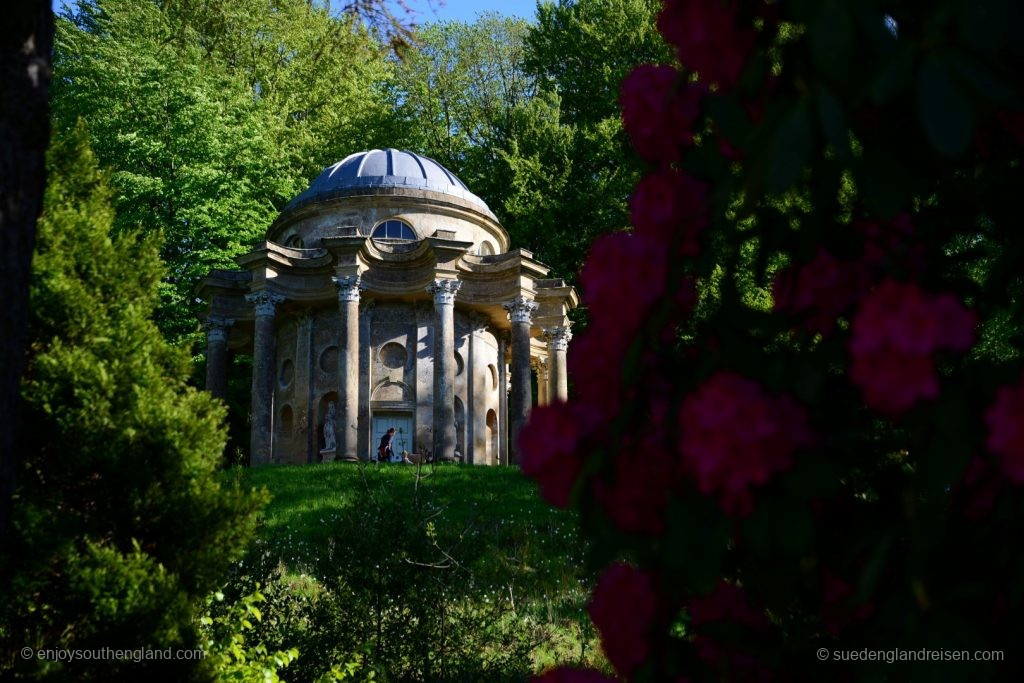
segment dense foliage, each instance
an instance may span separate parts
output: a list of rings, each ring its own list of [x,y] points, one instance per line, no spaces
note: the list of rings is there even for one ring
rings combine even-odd
[[[383,49],[350,19],[337,18],[303,0],[284,0],[271,12],[262,0],[158,3],[148,0],[100,0],[78,3],[74,12],[58,18],[54,60],[53,116],[56,130],[67,130],[80,118],[88,122],[92,145],[102,165],[111,171],[117,203],[116,228],[122,230],[138,227],[148,234],[163,233],[162,257],[167,267],[158,321],[165,334],[174,340],[196,329],[193,287],[212,267],[233,267],[232,259],[260,240],[279,210],[324,167],[354,150],[389,142],[385,116],[390,110],[381,85],[389,69]]]
[[[558,276],[574,279],[586,247],[595,236],[627,225],[626,199],[641,167],[628,148],[616,108],[616,84],[632,65],[667,58],[669,50],[653,27],[658,0],[586,0],[540,6],[537,24],[486,13],[474,23],[448,22],[427,25],[408,35],[411,41],[396,52],[349,14],[331,15],[325,6],[298,0],[277,1],[270,12],[266,0],[217,1],[91,0],[79,2],[58,18],[55,50],[54,129],[69,130],[80,117],[88,123],[92,145],[116,188],[117,228],[164,234],[162,256],[167,266],[157,321],[167,338],[196,340],[194,285],[213,267],[232,267],[232,259],[258,243],[279,211],[325,167],[352,152],[379,146],[403,147],[431,156],[455,171],[494,210],[510,232],[514,244],[535,251]],[[566,55],[586,55],[566,70]],[[353,11],[370,3],[348,3]]]
[[[210,639],[221,644],[235,639],[238,647],[219,649],[242,655],[229,663],[258,669],[267,665],[257,651],[295,654],[280,675],[294,681],[337,680],[380,680],[517,681],[560,660],[605,665],[584,609],[587,586],[594,578],[582,572],[582,549],[571,514],[547,507],[517,469],[441,467],[420,469],[404,466],[330,464],[263,468],[238,472],[247,482],[265,487],[274,493],[260,537],[223,589],[224,600],[211,602]],[[238,630],[239,614],[249,622],[249,628]]]
[[[404,54],[396,73],[397,116],[406,121],[404,145],[423,151],[456,171],[471,189],[487,201],[509,231],[514,247],[528,248],[552,268],[553,275],[573,281],[587,247],[596,236],[628,225],[626,199],[642,168],[626,143],[617,109],[618,81],[636,64],[668,58],[669,50],[654,27],[658,0],[580,0],[575,2],[539,3],[536,24],[490,14],[481,16],[474,25],[451,21],[425,27],[416,34],[419,48]]]
[[[1024,615],[1021,547],[1024,470],[1024,314],[1024,234],[1018,229],[1024,131],[1024,51],[1019,4],[1003,0],[972,2],[666,0],[657,22],[679,63],[636,68],[621,84],[622,118],[631,143],[650,165],[629,200],[633,231],[602,237],[593,246],[580,276],[592,326],[573,342],[568,363],[578,391],[569,403],[536,408],[521,438],[527,470],[551,502],[578,506],[595,565],[605,567],[589,607],[611,664],[629,680],[815,680],[838,675],[848,679],[957,680],[1020,677],[1016,647]],[[549,681],[598,681],[599,675],[562,669],[545,675]]]
[[[20,459],[11,552],[0,559],[0,670],[17,676],[104,681],[112,676],[139,677],[153,670],[181,679],[194,675],[195,661],[56,661],[20,655],[21,649],[164,648],[185,649],[197,646],[193,612],[249,542],[263,498],[214,479],[224,445],[224,408],[207,394],[187,387],[189,356],[165,342],[152,320],[162,268],[156,239],[133,232],[114,233],[110,190],[80,128],[51,149],[48,187],[38,233],[31,292],[30,345],[22,388],[22,419],[17,426]]]

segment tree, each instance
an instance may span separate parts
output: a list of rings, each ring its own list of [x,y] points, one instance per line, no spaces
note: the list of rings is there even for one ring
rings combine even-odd
[[[667,0],[657,22],[679,63],[637,67],[622,83],[623,122],[630,141],[648,166],[629,199],[632,231],[603,236],[591,248],[580,276],[592,323],[568,352],[576,393],[570,402],[535,408],[520,438],[524,467],[553,504],[578,506],[585,533],[595,541],[594,566],[604,567],[588,608],[609,659],[621,677],[636,681],[687,680],[935,679],[1020,678],[1020,663],[1010,658],[1024,614],[1024,552],[1008,540],[1024,532],[1024,236],[1018,228],[1024,142],[1024,44],[1016,28],[1024,17],[1018,2],[791,2]],[[543,681],[601,681],[599,674],[556,670]],[[848,657],[861,650],[887,654],[885,662]],[[970,665],[951,665],[967,651]]]
[[[657,2],[636,0],[587,0],[539,6],[537,26],[495,15],[481,15],[474,24],[451,22],[426,27],[416,34],[418,49],[409,52],[398,67],[396,100],[401,118],[410,123],[407,144],[421,149],[457,171],[470,188],[487,202],[509,231],[513,245],[537,251],[552,268],[553,274],[573,280],[588,245],[596,236],[627,225],[626,197],[641,168],[623,138],[617,106],[617,82],[634,65],[667,57],[668,49],[653,26]]]
[[[17,463],[13,432],[17,419],[18,385],[23,363],[28,294],[29,273],[37,219],[42,207],[42,198],[46,180],[44,158],[49,136],[49,96],[53,18],[51,4],[45,0],[20,2],[8,9],[0,30],[0,186],[0,298],[7,310],[0,323],[0,413],[4,418],[0,423],[0,554],[6,550]]]
[[[421,150],[457,172],[462,180],[495,209],[500,211],[508,183],[508,173],[503,173],[502,152],[523,133],[518,126],[518,110],[531,100],[536,92],[535,79],[524,71],[526,21],[485,12],[473,24],[451,21],[427,25],[414,33],[415,47],[403,52],[396,71],[394,100],[397,115],[405,124],[404,144]]]
[[[193,287],[211,268],[232,266],[232,259],[260,239],[281,208],[327,164],[387,137],[383,123],[389,110],[381,85],[388,72],[384,51],[351,17],[332,18],[325,8],[299,0],[279,1],[271,13],[263,0],[159,3],[149,0],[100,0],[77,5],[76,11],[58,20],[55,60],[54,117],[58,130],[70,128],[79,117],[88,123],[94,149],[102,164],[110,169],[117,194],[117,229],[141,226],[145,232],[164,234],[163,258],[168,267],[158,322],[169,338],[177,339],[196,330]]]
[[[11,552],[3,555],[0,574],[4,590],[0,635],[3,665],[24,674],[97,679],[174,670],[177,677],[189,675],[196,661],[96,661],[57,662],[18,656],[20,648],[194,648],[194,610],[248,543],[264,496],[218,483],[215,475],[224,445],[224,407],[209,395],[186,386],[190,363],[187,353],[166,343],[151,319],[158,302],[157,288],[163,271],[157,236],[113,229],[112,193],[90,149],[82,127],[54,145],[49,157],[50,175],[39,232],[31,292],[30,351],[22,387],[24,408],[18,436],[22,458]]]
[[[557,103],[557,109],[534,119],[535,123],[529,134],[518,136],[516,149],[508,155],[508,163],[515,171],[504,206],[520,244],[540,253],[556,275],[576,282],[577,271],[590,244],[599,236],[628,226],[627,198],[642,166],[625,141],[618,108],[619,82],[635,65],[668,60],[671,53],[654,26],[659,0],[578,0],[538,3],[537,20],[526,36],[525,69],[535,78],[546,102]]]
[[[618,99],[621,80],[639,63],[665,63],[671,56],[670,50],[655,27],[655,18],[662,3],[658,0],[547,0],[538,3],[536,23],[528,34],[526,68],[540,80],[542,87],[560,93],[563,121],[577,125],[596,124],[604,119],[619,119]]]

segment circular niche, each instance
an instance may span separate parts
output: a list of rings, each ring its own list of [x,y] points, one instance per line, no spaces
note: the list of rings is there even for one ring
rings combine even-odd
[[[396,342],[389,342],[380,348],[379,355],[380,362],[386,367],[390,369],[397,369],[404,368],[408,359],[408,355],[406,349],[403,345]]]
[[[282,362],[279,377],[279,383],[282,388],[287,387],[291,382],[294,376],[294,364],[291,359],[287,359]]]
[[[456,377],[462,374],[464,370],[464,362],[461,355],[456,350],[455,354],[456,368]]]
[[[329,374],[337,372],[338,366],[338,350],[336,346],[328,346],[321,354],[319,360],[319,368],[325,373]]]

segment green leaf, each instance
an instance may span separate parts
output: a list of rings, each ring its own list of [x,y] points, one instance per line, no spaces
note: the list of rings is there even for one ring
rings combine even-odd
[[[930,142],[935,149],[946,157],[957,157],[965,151],[971,140],[973,121],[973,112],[969,101],[950,76],[946,60],[933,56],[923,64],[918,75],[918,112]]]
[[[799,178],[809,159],[811,144],[810,117],[806,103],[800,102],[793,106],[783,117],[774,135],[767,185],[769,192],[778,194],[784,192]]]
[[[818,95],[816,99],[819,121],[826,140],[836,151],[840,158],[847,159],[851,156],[849,140],[849,133],[845,114],[839,101],[827,90],[823,90]]]
[[[852,18],[847,4],[836,0],[823,0],[810,26],[809,40],[814,61],[818,68],[828,77],[835,80],[844,79],[848,73],[852,60],[854,38]]]

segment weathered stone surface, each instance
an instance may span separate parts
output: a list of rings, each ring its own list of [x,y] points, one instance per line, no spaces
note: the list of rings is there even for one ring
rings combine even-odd
[[[503,307],[507,310],[511,324],[511,388],[509,414],[510,444],[510,456],[512,464],[519,464],[519,455],[517,446],[518,434],[527,421],[532,401],[531,397],[530,330],[533,316],[539,305],[521,294],[512,300],[504,303]]]
[[[335,277],[334,281],[338,289],[338,303],[340,315],[340,323],[338,331],[338,383],[339,407],[336,420],[337,458],[344,460],[358,460],[358,410],[359,388],[359,301],[361,285],[360,276]]]
[[[273,402],[276,338],[274,322],[276,306],[286,299],[281,295],[264,289],[246,295],[244,299],[253,305],[254,313],[253,367],[252,384],[251,433],[251,464],[258,465],[270,463],[273,457],[272,424],[272,406]]]

